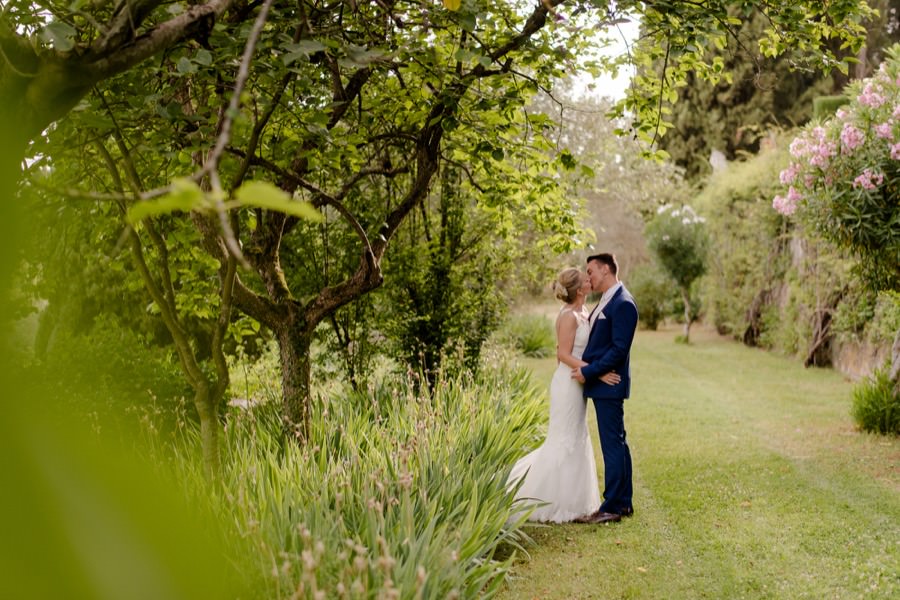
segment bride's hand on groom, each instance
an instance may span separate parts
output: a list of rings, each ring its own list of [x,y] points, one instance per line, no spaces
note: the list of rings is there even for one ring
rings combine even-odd
[[[609,385],[616,385],[621,382],[621,377],[613,371],[611,371],[600,377],[600,380]]]

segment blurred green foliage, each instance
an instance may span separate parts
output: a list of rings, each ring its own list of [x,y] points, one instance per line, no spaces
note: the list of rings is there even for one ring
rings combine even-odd
[[[515,349],[524,356],[536,358],[541,358],[553,355],[556,351],[556,337],[553,322],[543,315],[530,315],[526,314],[512,316],[503,323],[496,336],[500,342],[506,344]]]
[[[233,570],[227,568],[221,544],[221,526],[204,507],[188,504],[164,464],[148,461],[131,438],[121,439],[118,426],[96,417],[88,428],[84,416],[65,396],[48,393],[22,380],[23,372],[10,372],[8,362],[2,370],[6,414],[0,425],[0,468],[4,475],[4,491],[0,498],[0,594],[10,598],[63,598],[82,599],[147,598],[227,598],[245,593]],[[76,375],[77,360],[49,376],[61,390],[68,377]]]
[[[777,174],[787,159],[787,150],[770,150],[744,162],[733,163],[723,172],[711,177],[704,189],[693,201],[700,213],[706,216],[711,238],[708,273],[703,282],[703,295],[707,309],[706,318],[721,333],[728,334],[756,346],[759,336],[759,317],[764,306],[774,301],[771,295],[790,264],[787,246],[789,242],[782,220],[771,209],[770,200],[778,183]]]
[[[842,106],[847,105],[850,101],[850,97],[843,95],[833,95],[829,96],[819,96],[813,99],[813,117],[818,120],[823,120],[831,116]]]

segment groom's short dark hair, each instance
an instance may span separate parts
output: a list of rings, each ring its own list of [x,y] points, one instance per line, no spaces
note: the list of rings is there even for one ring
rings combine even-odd
[[[610,267],[611,272],[615,275],[617,275],[618,267],[616,259],[613,254],[605,253],[599,253],[601,254],[592,255],[587,258],[586,263],[589,263],[595,260]]]

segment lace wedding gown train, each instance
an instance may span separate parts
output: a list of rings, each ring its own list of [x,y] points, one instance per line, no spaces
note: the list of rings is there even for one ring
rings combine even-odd
[[[593,450],[586,423],[586,402],[582,394],[582,385],[570,377],[570,366],[560,362],[552,378],[550,388],[550,411],[547,437],[541,446],[515,463],[509,478],[510,486],[524,477],[524,481],[516,494],[516,500],[547,502],[530,515],[529,520],[559,523],[569,521],[597,510],[601,502]],[[572,354],[577,357],[581,356],[586,345],[590,329],[588,321],[578,315],[579,322],[576,332]]]

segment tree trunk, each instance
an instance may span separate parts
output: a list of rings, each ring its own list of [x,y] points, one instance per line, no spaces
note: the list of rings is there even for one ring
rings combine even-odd
[[[200,385],[195,391],[194,404],[200,419],[200,433],[205,475],[209,481],[215,480],[220,472],[219,434],[218,411],[219,398],[215,398],[208,385]]]
[[[0,106],[0,130],[4,131],[4,141],[0,146],[0,253],[3,257],[0,261],[0,304],[6,308],[8,286],[12,272],[22,247],[20,237],[24,229],[22,203],[15,198],[18,183],[22,175],[21,168],[26,141],[23,135],[18,133],[15,121],[9,118],[3,106]]]
[[[686,288],[682,288],[681,292],[684,305],[684,342],[688,344],[691,322],[691,313],[690,296],[689,292]]]
[[[275,333],[279,344],[282,375],[283,407],[283,426],[286,435],[302,443],[307,442],[309,435],[310,407],[311,394],[310,385],[310,371],[311,367],[310,352],[312,333],[305,328],[288,326]]]
[[[894,390],[896,394],[900,395],[900,330],[898,330],[895,336],[891,354],[892,359],[891,360],[890,379],[894,384]]]

